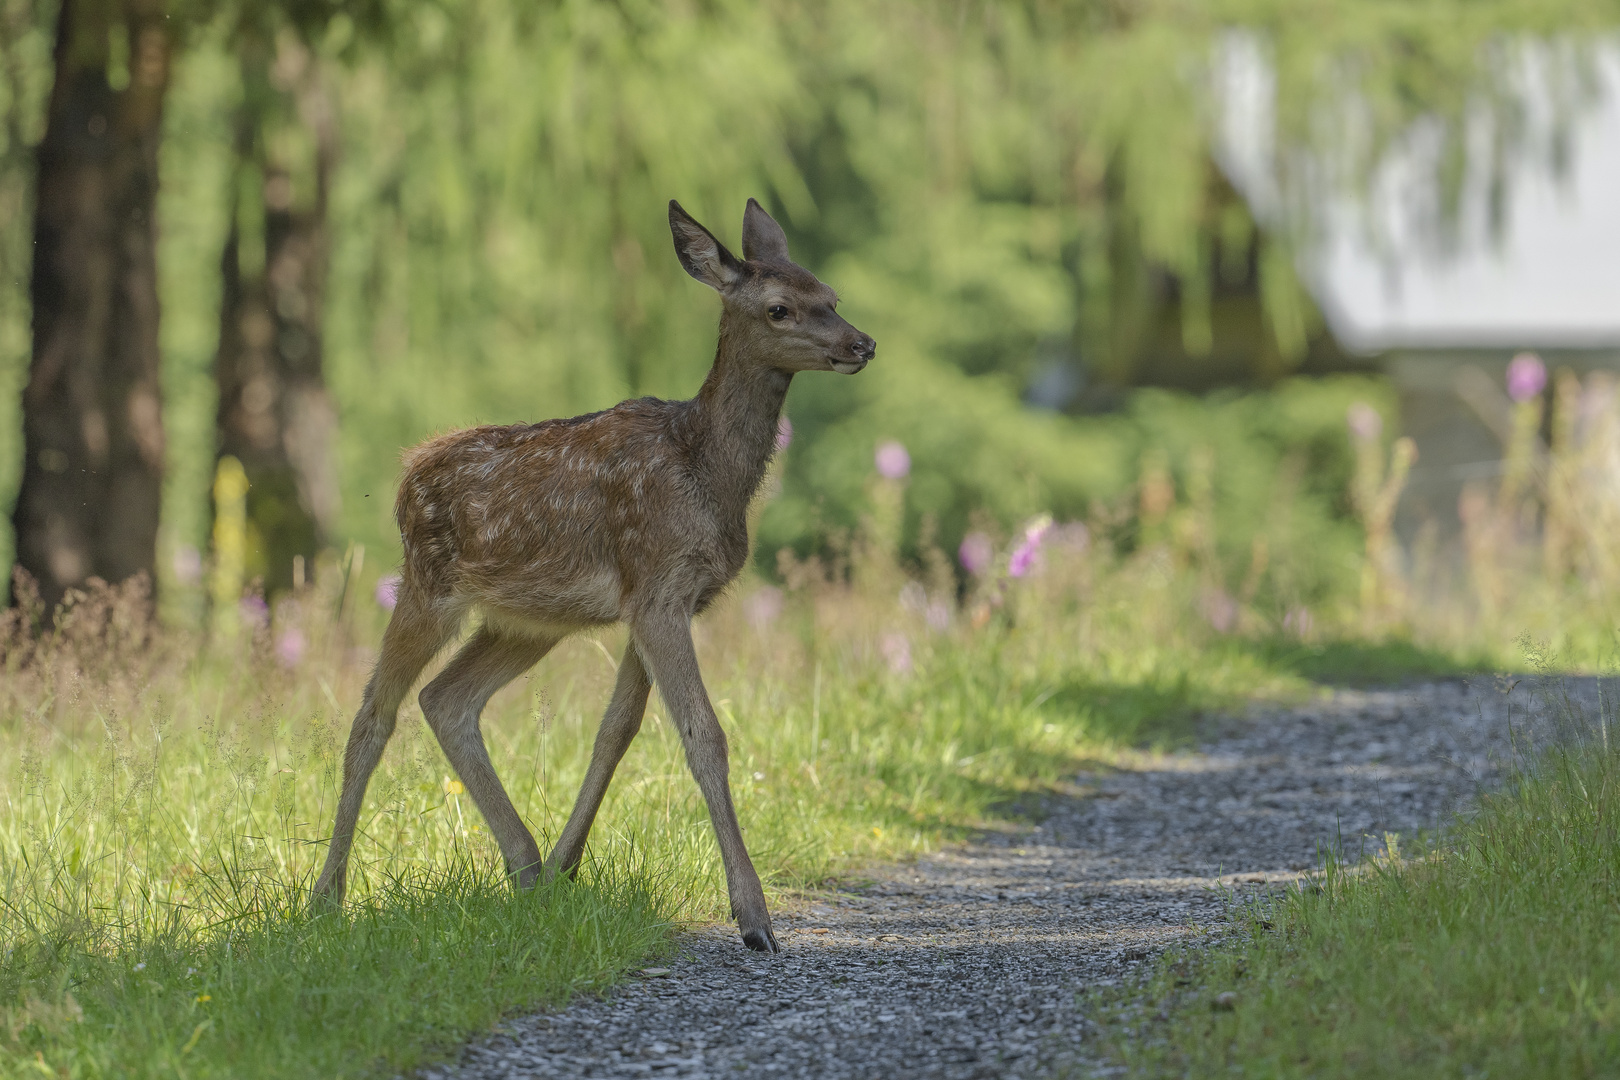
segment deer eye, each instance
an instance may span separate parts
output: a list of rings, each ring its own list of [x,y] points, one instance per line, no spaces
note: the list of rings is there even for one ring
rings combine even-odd
[[[768,310],[769,317],[774,321],[781,321],[787,318],[789,314],[788,309],[782,305],[773,305]]]

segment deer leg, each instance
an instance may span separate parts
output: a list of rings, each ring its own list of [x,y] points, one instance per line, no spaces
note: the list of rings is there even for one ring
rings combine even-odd
[[[761,883],[746,851],[729,789],[727,744],[702,680],[686,617],[641,621],[632,627],[634,641],[672,715],[685,747],[688,763],[706,800],[724,863],[731,906],[745,944],[756,951],[777,953],[779,946],[773,935]]]
[[[480,628],[447,666],[418,695],[424,714],[449,760],[487,822],[503,854],[507,872],[524,889],[534,884],[542,864],[536,843],[514,807],[491,764],[479,726],[480,713],[493,693],[532,666],[556,644],[557,637],[539,638],[497,633],[486,626]]]
[[[312,892],[315,901],[340,906],[346,889],[346,868],[367,785],[395,728],[399,706],[414,681],[452,633],[453,627],[434,617],[412,592],[402,592],[384,635],[380,655],[351,728],[345,752],[342,787],[326,861]]]
[[[632,640],[627,643],[619,668],[614,694],[601,723],[586,776],[571,814],[552,852],[545,862],[545,872],[548,879],[560,874],[573,875],[579,864],[587,837],[616,768],[633,739],[640,730],[650,686],[645,668]]]

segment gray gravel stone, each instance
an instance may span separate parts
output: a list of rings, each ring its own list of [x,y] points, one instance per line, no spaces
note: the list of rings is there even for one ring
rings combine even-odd
[[[746,951],[730,925],[686,932],[668,972],[633,978],[602,999],[581,1000],[561,1010],[510,1020],[500,1032],[465,1047],[455,1064],[426,1070],[427,1080],[564,1077],[1022,1078],[1061,1075],[1086,1062],[1088,1026],[1078,995],[1087,988],[1116,985],[1173,942],[1213,942],[1226,933],[1229,898],[1287,886],[1331,848],[1381,850],[1385,832],[1405,833],[1446,823],[1521,748],[1535,745],[1572,727],[1567,706],[1532,703],[1529,686],[1486,679],[1374,691],[1342,691],[1303,707],[1257,709],[1241,720],[1211,718],[1199,752],[1135,756],[1121,767],[1078,775],[1068,795],[1048,800],[1040,825],[997,832],[912,864],[875,868],[867,881],[775,913],[783,954],[768,958]],[[1561,683],[1576,704],[1593,714],[1599,689],[1593,681]]]

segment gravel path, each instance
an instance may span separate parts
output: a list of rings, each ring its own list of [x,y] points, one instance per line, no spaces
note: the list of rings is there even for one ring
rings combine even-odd
[[[871,881],[774,914],[784,953],[770,958],[747,952],[729,925],[686,934],[680,959],[616,988],[609,997],[509,1022],[502,1032],[466,1047],[457,1064],[424,1073],[431,1080],[549,1077],[649,1077],[963,1078],[1061,1076],[1083,1058],[1087,1024],[1075,997],[1083,988],[1114,985],[1156,952],[1175,942],[1213,940],[1223,933],[1224,892],[1242,894],[1293,881],[1339,838],[1350,853],[1384,834],[1433,827],[1465,804],[1528,731],[1552,731],[1547,706],[1530,707],[1529,687],[1481,680],[1366,692],[1343,691],[1301,708],[1258,710],[1242,721],[1209,720],[1200,752],[1135,758],[1114,769],[1078,775],[1069,793],[1048,803],[1041,825],[994,834],[913,864],[878,868]],[[1595,684],[1574,683],[1577,698],[1595,700]]]

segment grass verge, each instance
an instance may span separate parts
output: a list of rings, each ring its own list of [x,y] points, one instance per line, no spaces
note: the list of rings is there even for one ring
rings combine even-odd
[[[333,599],[312,593],[287,600],[252,637],[202,648],[176,634],[149,639],[139,620],[88,599],[53,639],[12,644],[0,690],[0,1075],[127,1075],[358,1076],[401,1071],[511,1012],[601,987],[665,945],[673,922],[726,918],[722,863],[678,739],[656,698],[597,820],[582,886],[516,897],[498,880],[499,853],[411,702],[370,788],[350,872],[350,906],[341,918],[309,920],[300,911],[331,821],[350,710],[360,698],[378,625],[332,619]],[[905,858],[967,833],[1124,746],[1185,743],[1199,714],[1236,708],[1251,698],[1309,695],[1315,686],[1262,646],[1238,646],[1187,615],[1199,593],[1147,561],[1093,584],[1085,563],[1054,563],[1037,583],[1009,583],[985,622],[906,591],[900,579],[758,591],[698,622],[698,646],[731,751],[731,783],[752,856],[776,901],[869,859]],[[490,702],[483,724],[493,761],[544,850],[560,828],[587,766],[597,718],[611,691],[621,635],[573,639]],[[282,645],[295,630],[305,647],[293,657]]]
[[[390,882],[339,915],[308,917],[296,905],[300,897],[273,897],[271,907],[244,910],[237,921],[201,938],[177,932],[104,943],[43,932],[7,959],[0,1027],[8,1036],[0,1071],[13,1076],[237,1078],[398,1074],[513,1010],[555,1004],[575,992],[602,988],[668,940],[668,912],[633,878],[617,881],[599,874],[591,884],[560,883],[517,896],[485,868],[461,863]]]
[[[1392,838],[1382,858],[1352,869],[1330,864],[1312,884],[1248,915],[1250,934],[1238,946],[1167,955],[1146,988],[1104,1011],[1112,1054],[1135,1075],[1282,1077],[1610,1077],[1620,1070],[1620,756],[1600,726],[1591,741],[1550,751],[1500,792],[1484,796],[1479,812],[1429,852],[1406,858]]]

